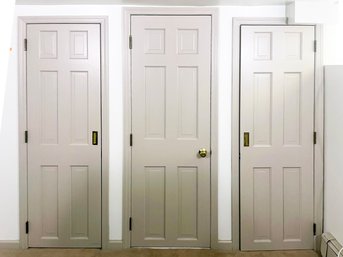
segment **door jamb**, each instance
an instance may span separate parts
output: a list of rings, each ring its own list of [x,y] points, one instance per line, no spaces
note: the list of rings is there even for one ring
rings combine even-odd
[[[24,133],[27,129],[27,89],[26,72],[27,68],[26,63],[26,51],[24,51],[24,40],[26,36],[28,24],[56,24],[60,23],[75,24],[99,24],[101,35],[101,62],[100,66],[101,72],[100,76],[101,82],[101,109],[102,145],[101,172],[102,176],[101,180],[102,184],[101,225],[101,245],[103,249],[108,248],[109,240],[109,162],[109,122],[108,77],[108,17],[104,16],[22,16],[18,18],[18,54],[18,108],[19,114],[18,118],[19,124],[19,198],[19,223],[20,247],[24,249],[28,248],[28,236],[25,230],[25,224],[28,219],[28,168],[27,164],[28,158],[28,151]]]
[[[240,29],[241,25],[289,25],[298,26],[303,24],[288,24],[287,18],[233,18],[233,38],[232,93],[232,121],[231,136],[232,140],[231,144],[232,154],[232,241],[234,250],[240,250],[240,161],[239,157],[240,137],[240,126],[239,124],[240,116]],[[315,56],[315,92],[314,125],[314,129],[317,133],[317,143],[314,147],[314,214],[314,223],[316,223],[317,234],[314,237],[314,250],[320,251],[320,240],[323,229],[323,185],[324,163],[324,92],[323,69],[322,46],[322,26],[317,24],[305,24],[314,26],[315,30],[315,40],[317,40],[317,48]]]
[[[129,230],[129,219],[131,215],[131,149],[130,145],[131,123],[131,52],[129,48],[129,37],[131,29],[131,16],[136,15],[144,15],[148,16],[161,15],[178,15],[201,16],[211,16],[212,20],[212,44],[211,77],[211,151],[212,149],[211,161],[211,248],[231,249],[231,242],[222,242],[218,240],[218,140],[217,136],[218,126],[218,109],[217,104],[218,100],[217,85],[217,59],[218,43],[216,35],[218,35],[218,9],[205,7],[184,7],[180,8],[176,7],[171,8],[155,7],[129,7],[123,9],[123,40],[122,44],[123,60],[124,109],[124,130],[123,183],[123,211],[122,228],[123,248],[131,248],[131,234]],[[133,48],[135,43],[133,38]]]

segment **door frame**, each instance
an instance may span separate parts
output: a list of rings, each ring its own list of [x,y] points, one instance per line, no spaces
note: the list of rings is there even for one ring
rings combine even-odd
[[[19,65],[18,70],[18,110],[19,114],[18,118],[19,126],[19,193],[19,222],[20,246],[25,249],[29,247],[28,242],[28,236],[25,230],[25,224],[28,219],[28,150],[24,134],[27,129],[27,89],[26,72],[27,68],[26,59],[26,53],[24,47],[24,41],[27,31],[27,25],[32,24],[88,24],[99,24],[101,35],[101,51],[100,55],[101,61],[100,65],[101,93],[101,120],[102,134],[101,163],[101,181],[102,185],[101,192],[102,197],[101,212],[101,244],[102,248],[108,248],[109,240],[109,157],[109,123],[108,64],[108,18],[105,16],[22,16],[18,18],[18,61]]]
[[[240,43],[241,35],[240,31],[241,25],[250,25],[271,26],[275,25],[306,26],[314,26],[315,30],[316,49],[315,60],[315,83],[314,88],[315,92],[314,107],[314,129],[317,134],[317,144],[314,145],[314,156],[313,160],[314,174],[314,211],[313,215],[316,226],[316,234],[314,237],[314,250],[320,251],[320,240],[323,229],[323,209],[324,205],[323,201],[324,149],[324,84],[323,69],[322,46],[322,25],[316,24],[289,24],[287,18],[233,18],[233,45],[232,60],[233,64],[232,69],[232,121],[231,134],[232,140],[231,144],[232,154],[232,171],[231,175],[232,181],[232,241],[234,250],[238,250],[241,248],[240,243],[240,160],[239,156],[240,150],[240,47]]]
[[[217,136],[218,126],[218,109],[217,105],[218,101],[217,82],[218,77],[217,72],[217,59],[218,43],[217,39],[218,31],[218,8],[198,7],[174,7],[170,8],[160,7],[129,7],[123,9],[123,23],[122,46],[123,58],[124,112],[124,139],[123,172],[123,205],[122,230],[123,248],[131,248],[131,235],[129,229],[129,218],[131,215],[131,162],[132,160],[130,142],[132,110],[131,109],[131,52],[129,48],[129,37],[131,29],[131,18],[133,15],[156,16],[178,16],[182,15],[191,16],[210,16],[212,23],[212,35],[211,74],[211,149],[212,151],[211,160],[211,234],[210,247],[214,249],[223,249],[232,250],[231,242],[218,240],[218,140]],[[135,42],[133,38],[133,47]]]

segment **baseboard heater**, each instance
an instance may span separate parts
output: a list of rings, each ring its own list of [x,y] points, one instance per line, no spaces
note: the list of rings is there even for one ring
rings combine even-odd
[[[321,248],[321,256],[324,257],[337,257],[337,255],[342,247],[342,246],[335,238],[332,234],[328,233],[324,233],[323,235],[322,233]]]

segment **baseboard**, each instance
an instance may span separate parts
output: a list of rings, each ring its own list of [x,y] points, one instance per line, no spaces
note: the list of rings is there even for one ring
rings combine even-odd
[[[322,235],[321,250],[321,256],[324,257],[337,257],[338,254],[342,246],[331,233],[325,233]]]
[[[119,250],[123,249],[123,244],[122,240],[111,240],[108,242],[107,249],[112,250]]]
[[[0,249],[18,249],[20,246],[19,240],[0,240]]]
[[[213,247],[212,247],[213,249],[222,250],[232,251],[233,249],[233,245],[231,240],[218,240],[217,244]]]

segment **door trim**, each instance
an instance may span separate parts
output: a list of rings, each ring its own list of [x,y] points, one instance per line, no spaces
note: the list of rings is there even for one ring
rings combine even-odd
[[[101,230],[101,244],[102,248],[108,248],[109,242],[109,186],[108,182],[109,174],[109,122],[108,66],[108,18],[104,16],[38,16],[18,17],[18,61],[19,65],[18,70],[18,110],[19,114],[18,118],[19,124],[19,179],[19,204],[20,246],[25,249],[28,248],[28,237],[25,230],[25,223],[28,219],[28,168],[27,164],[28,158],[28,153],[27,144],[25,144],[24,131],[27,130],[27,100],[26,89],[27,85],[26,76],[26,53],[24,50],[24,41],[28,24],[57,24],[59,23],[72,24],[76,23],[81,24],[99,24],[101,35],[101,72],[100,76],[101,80],[101,116],[102,138],[101,168],[102,172],[102,191]]]
[[[170,15],[211,16],[212,20],[212,44],[211,77],[211,148],[212,152],[211,159],[211,236],[210,247],[218,249],[231,249],[231,242],[218,240],[218,140],[217,136],[218,126],[218,109],[217,105],[218,101],[217,84],[217,50],[218,20],[218,8],[188,7],[184,8],[160,8],[138,7],[136,8],[123,8],[123,30],[122,39],[123,65],[124,105],[124,139],[123,172],[123,207],[122,228],[123,248],[130,248],[131,244],[129,226],[129,218],[131,215],[131,149],[130,144],[131,122],[131,53],[129,47],[129,37],[131,29],[131,16],[136,15],[144,15],[148,16],[161,15]],[[133,43],[134,46],[134,38]]]
[[[232,94],[231,98],[232,104],[232,119],[231,136],[232,140],[231,144],[232,154],[231,178],[232,184],[232,242],[234,250],[240,250],[240,178],[239,180],[240,168],[239,150],[240,144],[240,127],[239,123],[240,117],[240,37],[241,39],[240,29],[241,25],[295,25],[304,25],[302,24],[288,24],[286,18],[233,18],[233,25],[232,80]],[[315,56],[315,88],[314,128],[317,133],[317,143],[314,147],[314,211],[313,215],[316,226],[317,234],[314,238],[314,250],[320,251],[320,240],[323,229],[323,206],[324,208],[323,198],[324,152],[324,89],[323,72],[322,49],[322,26],[317,24],[304,24],[314,26],[315,30],[315,38],[317,41],[317,50]]]

